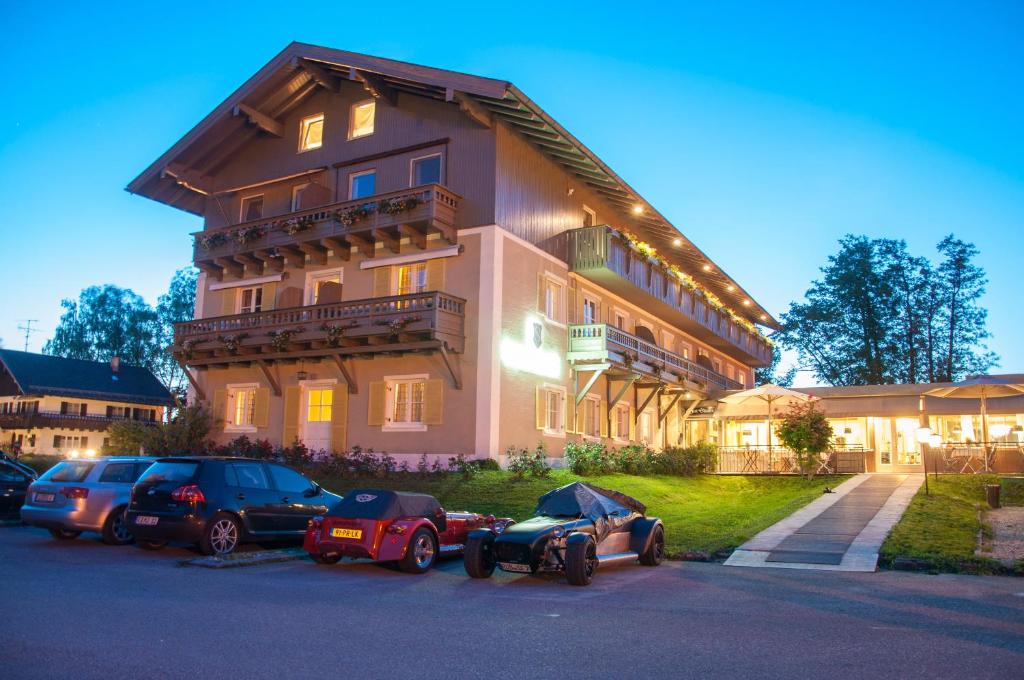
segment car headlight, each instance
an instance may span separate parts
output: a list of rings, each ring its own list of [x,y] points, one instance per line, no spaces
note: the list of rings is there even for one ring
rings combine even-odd
[[[566,530],[564,526],[559,525],[559,526],[554,527],[552,533],[555,538],[561,538],[565,536]]]
[[[505,528],[505,524],[496,523],[498,524],[493,525],[493,529],[494,533],[499,534],[503,532]]]

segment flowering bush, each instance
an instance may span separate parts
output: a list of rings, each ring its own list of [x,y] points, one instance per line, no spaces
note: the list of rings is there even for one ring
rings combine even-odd
[[[261,238],[266,235],[266,229],[261,225],[257,225],[255,226],[243,227],[238,229],[235,233],[235,240],[241,245],[245,245]]]
[[[304,330],[300,327],[289,329],[284,329],[277,331],[268,331],[266,335],[270,338],[270,342],[275,351],[279,352],[283,352],[287,351],[293,335],[294,336]]]
[[[374,208],[373,204],[368,203],[337,210],[334,214],[334,219],[344,226],[349,227],[353,226],[355,223],[368,217],[374,212]]]
[[[332,347],[338,347],[346,329],[352,328],[358,326],[358,321],[352,320],[344,324],[333,324],[325,322],[320,326],[320,330],[326,334],[328,344]]]
[[[284,220],[275,225],[278,229],[289,236],[293,236],[299,233],[309,230],[314,225],[314,221],[311,216],[304,216],[300,217],[295,217]]]
[[[223,232],[216,232],[208,234],[200,234],[195,236],[195,240],[202,249],[209,250],[222,246],[228,242],[228,235]]]
[[[217,337],[218,341],[222,343],[225,349],[234,355],[238,351],[241,341],[249,337],[248,333],[237,333],[239,334],[223,335]]]
[[[398,214],[412,210],[421,204],[422,201],[416,196],[408,196],[408,197],[392,199],[382,199],[378,204],[378,211],[385,214],[392,215]]]
[[[525,448],[509,447],[506,452],[508,459],[508,469],[515,479],[521,479],[527,475],[534,477],[548,477],[551,469],[548,463],[546,445],[542,442],[537,445],[533,452]]]
[[[392,335],[396,335],[408,325],[415,322],[422,320],[422,315],[410,314],[398,317],[394,317],[390,319],[378,319],[375,323],[380,326],[387,326]]]

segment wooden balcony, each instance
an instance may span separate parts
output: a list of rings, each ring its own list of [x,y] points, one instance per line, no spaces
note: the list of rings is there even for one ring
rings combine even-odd
[[[609,363],[618,373],[631,372],[670,386],[687,388],[692,385],[694,389],[705,392],[710,388],[732,390],[743,389],[741,384],[714,371],[607,324],[569,325],[568,362],[580,370],[586,370],[586,364]]]
[[[609,226],[603,225],[566,231],[552,243],[550,249],[569,264],[570,270],[627,299],[710,345],[750,366],[762,366],[771,363],[772,347],[760,334],[752,332],[732,319],[725,313],[710,306],[703,296],[690,291],[678,278],[659,263],[632,249],[628,242]]]
[[[454,381],[459,387],[457,368],[451,363],[448,352],[461,353],[464,348],[464,330],[465,300],[439,292],[394,296],[210,318],[176,324],[172,353],[181,364],[200,368],[254,363],[265,368],[268,363],[313,359],[333,358],[344,373],[343,358],[414,352],[439,352],[452,372]]]
[[[240,277],[248,271],[256,274],[283,270],[284,266],[303,268],[307,261],[323,265],[329,256],[348,261],[353,247],[367,257],[374,257],[378,242],[393,253],[398,253],[400,240],[406,236],[419,248],[425,248],[427,234],[436,232],[451,243],[456,242],[455,218],[459,197],[441,185],[432,184],[351,201],[340,202],[193,234],[195,265],[219,281],[225,275]]]
[[[27,429],[50,428],[65,428],[79,430],[104,431],[108,429],[112,423],[130,420],[130,418],[98,415],[63,414],[59,412],[38,411],[30,413],[0,415],[0,429]],[[154,422],[149,420],[136,420],[147,424]]]

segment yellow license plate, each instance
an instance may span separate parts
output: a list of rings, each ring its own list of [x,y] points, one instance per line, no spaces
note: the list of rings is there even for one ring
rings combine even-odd
[[[358,529],[335,528],[331,530],[331,536],[337,538],[361,539],[363,531]]]

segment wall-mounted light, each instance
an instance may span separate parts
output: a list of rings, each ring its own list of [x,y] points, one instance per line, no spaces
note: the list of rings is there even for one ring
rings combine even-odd
[[[674,246],[678,247],[682,245],[682,239],[680,238],[675,238],[673,241],[673,246]]]
[[[635,204],[632,209],[633,214],[637,215],[641,215],[644,211],[644,210],[643,206],[639,204]]]
[[[711,271],[711,266],[710,264],[706,264],[702,266],[703,271],[707,272]]]
[[[746,299],[741,303],[745,306],[749,306],[751,305],[751,301],[748,299]]]
[[[727,287],[727,291],[729,292],[733,292],[735,289],[736,288],[732,285],[728,285]]]

